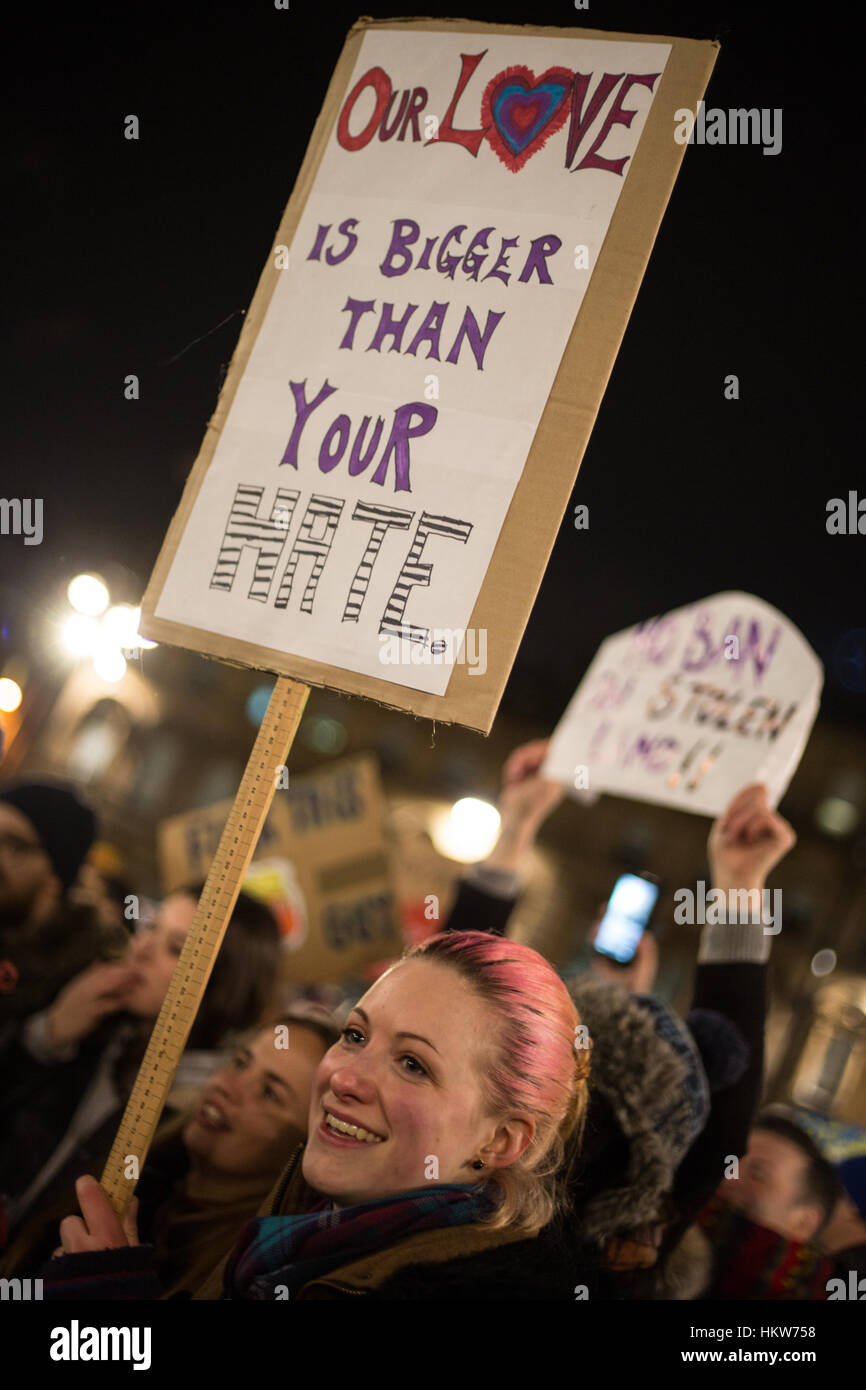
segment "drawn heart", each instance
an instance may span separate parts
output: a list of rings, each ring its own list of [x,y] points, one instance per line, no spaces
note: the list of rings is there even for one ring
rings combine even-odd
[[[481,118],[485,136],[500,159],[511,170],[516,173],[539,148],[565,123],[568,113],[573,74],[564,68],[550,68],[537,78],[525,65],[516,65],[503,70],[491,79],[484,91],[481,102]]]

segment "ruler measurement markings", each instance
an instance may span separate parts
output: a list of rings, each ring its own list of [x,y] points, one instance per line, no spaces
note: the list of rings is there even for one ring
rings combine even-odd
[[[209,871],[197,909],[107,1161],[101,1182],[116,1213],[122,1214],[136,1183],[124,1175],[125,1156],[135,1154],[141,1167],[148,1150],[232,912],[276,787],[276,767],[284,765],[309,693],[309,687],[281,676],[277,681]],[[275,751],[282,755],[274,762]]]

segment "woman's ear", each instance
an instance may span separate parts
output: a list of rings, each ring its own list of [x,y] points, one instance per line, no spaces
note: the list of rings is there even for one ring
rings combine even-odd
[[[534,1140],[536,1125],[535,1120],[528,1116],[513,1116],[498,1127],[493,1138],[480,1152],[480,1156],[487,1168],[500,1168],[509,1166],[518,1160]]]

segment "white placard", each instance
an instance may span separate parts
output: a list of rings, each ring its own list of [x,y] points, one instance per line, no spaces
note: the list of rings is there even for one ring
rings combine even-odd
[[[780,612],[754,595],[728,591],[617,633],[603,642],[554,733],[545,766],[546,774],[578,791],[608,792],[716,817],[744,785],[765,782],[771,806],[777,806],[799,762],[818,711],[824,667],[796,627]]]
[[[470,659],[464,634],[671,51],[669,44],[557,37],[366,32],[355,69],[250,357],[162,589],[155,616],[434,694],[444,695],[455,660],[482,667],[479,649]]]

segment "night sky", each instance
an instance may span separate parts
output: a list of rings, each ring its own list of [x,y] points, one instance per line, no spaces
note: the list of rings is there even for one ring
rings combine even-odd
[[[600,641],[613,630],[716,591],[745,588],[784,610],[827,664],[824,714],[860,724],[866,704],[864,574],[866,536],[826,534],[827,501],[866,485],[853,404],[864,396],[853,350],[861,321],[862,230],[856,222],[859,81],[842,23],[822,27],[821,10],[812,10],[808,32],[783,6],[595,3],[583,13],[566,4],[444,6],[425,0],[422,13],[720,39],[722,48],[706,97],[707,107],[782,107],[783,149],[776,157],[749,146],[688,148],[502,707],[555,721]],[[45,538],[41,547],[0,535],[0,594],[6,655],[26,650],[67,578],[84,568],[121,578],[117,598],[138,601],[195,456],[345,36],[363,7],[293,1],[287,13],[264,1],[195,5],[22,6],[7,44],[4,201],[7,208],[2,496],[44,498]],[[574,531],[571,512],[578,501],[590,507],[590,530]],[[141,400],[125,401],[122,381],[129,372],[141,376]],[[740,376],[740,401],[725,401],[722,383],[729,372]],[[123,139],[123,119],[132,112],[141,119],[140,141]],[[366,11],[385,18],[395,11],[374,3]]]

